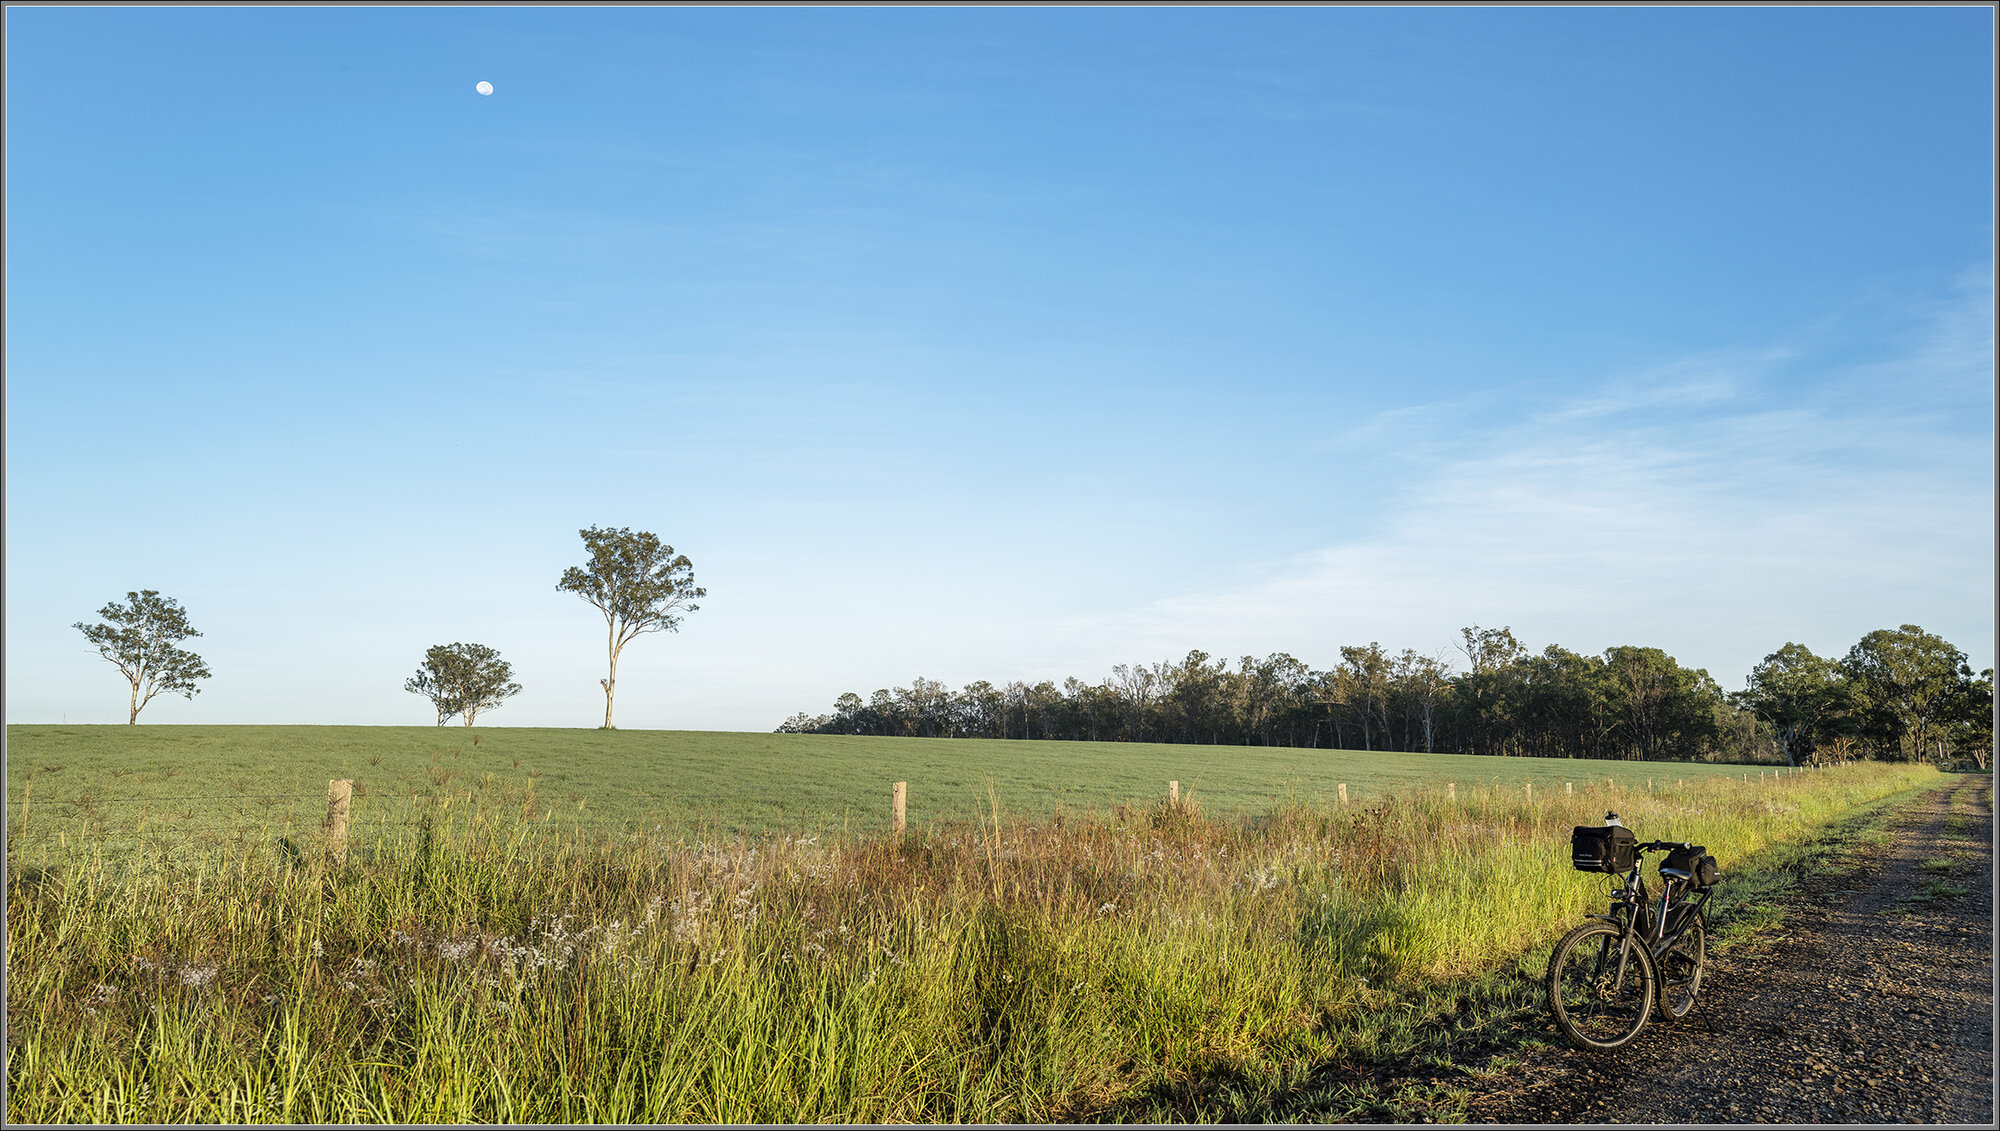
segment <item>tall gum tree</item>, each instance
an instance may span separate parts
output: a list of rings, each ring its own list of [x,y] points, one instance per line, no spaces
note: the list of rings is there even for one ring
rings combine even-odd
[[[160,692],[178,693],[190,699],[199,691],[195,681],[210,678],[210,670],[200,656],[176,646],[181,640],[202,635],[189,625],[186,612],[174,599],[162,597],[156,590],[128,592],[128,604],[110,603],[98,611],[106,623],[91,625],[80,622],[74,624],[105,659],[115,664],[132,687],[128,725],[134,725],[141,710]]]
[[[1830,726],[1853,705],[1838,662],[1815,655],[1805,645],[1789,642],[1763,659],[1750,673],[1745,690],[1732,696],[1733,701],[1767,723],[1789,766],[1799,766],[1831,733]]]
[[[638,635],[658,631],[676,631],[684,616],[700,608],[692,602],[707,592],[694,584],[691,561],[650,532],[592,527],[579,531],[591,559],[584,565],[567,568],[557,586],[558,591],[575,593],[601,612],[607,623],[608,674],[600,683],[607,699],[603,729],[612,729],[617,663],[623,647]]]
[[[1942,751],[1933,749],[1945,733],[1953,702],[1972,678],[1966,656],[1947,641],[1910,623],[1894,630],[1883,629],[1870,632],[1851,648],[1841,666],[1863,709],[1864,726],[1887,758],[1906,756],[1921,763]]]

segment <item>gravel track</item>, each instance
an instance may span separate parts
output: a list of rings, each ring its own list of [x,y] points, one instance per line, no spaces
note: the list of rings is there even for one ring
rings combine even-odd
[[[1448,1086],[1471,1093],[1464,1112],[1470,1122],[1526,1124],[1992,1124],[1995,1115],[1992,777],[1965,775],[1899,812],[1888,846],[1857,846],[1842,868],[1807,877],[1788,900],[1784,925],[1764,940],[1713,955],[1696,1009],[1680,1022],[1653,1021],[1633,1044],[1613,1055],[1596,1056],[1561,1047],[1512,1050],[1449,1080]]]

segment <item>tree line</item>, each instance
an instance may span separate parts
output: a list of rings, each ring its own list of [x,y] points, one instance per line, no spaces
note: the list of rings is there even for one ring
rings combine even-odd
[[[840,695],[827,715],[796,714],[776,729],[788,733],[1225,744],[1640,760],[1808,762],[1862,756],[1901,761],[1946,761],[1961,755],[1987,766],[1992,746],[1992,669],[1973,676],[1963,652],[1915,625],[1870,632],[1837,660],[1790,642],[1758,663],[1741,691],[1725,692],[1705,670],[1684,667],[1658,647],[1616,646],[1594,656],[1553,645],[1531,652],[1506,628],[1467,627],[1454,653],[1387,652],[1379,643],[1339,648],[1340,662],[1322,671],[1284,652],[1230,662],[1195,649],[1178,661],[1116,666],[1100,681],[973,682],[956,691],[922,676],[906,687]]]

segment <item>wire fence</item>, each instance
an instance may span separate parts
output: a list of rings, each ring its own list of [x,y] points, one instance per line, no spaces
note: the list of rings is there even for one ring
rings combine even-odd
[[[684,814],[637,812],[604,815],[583,808],[591,799],[565,792],[577,807],[539,797],[532,788],[517,794],[460,790],[449,793],[408,781],[371,791],[355,780],[335,779],[325,792],[241,792],[102,797],[89,792],[38,798],[25,789],[6,832],[10,864],[44,863],[85,853],[99,859],[182,860],[227,849],[239,852],[258,846],[297,857],[311,853],[343,858],[350,840],[373,852],[390,850],[385,834],[402,837],[412,830],[460,825],[475,817],[491,822],[489,827],[520,827],[579,842],[686,835],[699,827]],[[1570,782],[1514,783],[1503,787],[1467,781],[1464,799],[1507,791],[1530,804],[1608,787],[1639,789],[1640,783],[1598,779]],[[894,782],[888,832],[897,837],[904,832],[907,783]],[[1806,770],[1742,771],[1741,781],[1774,781]],[[1179,781],[1172,781],[1154,802],[1182,805]],[[1684,789],[1689,782],[1678,778],[1658,778],[1657,788]],[[1327,800],[1345,807],[1350,801],[1346,782]],[[1442,782],[1444,799],[1458,801],[1458,783]],[[1643,789],[1654,792],[1656,780],[1644,778]]]

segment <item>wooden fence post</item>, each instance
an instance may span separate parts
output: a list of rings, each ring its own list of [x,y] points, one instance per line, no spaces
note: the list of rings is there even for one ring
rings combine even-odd
[[[1176,780],[1170,780],[1168,794],[1170,805],[1178,807],[1179,802],[1179,782]]]
[[[1447,782],[1447,801],[1455,801],[1455,782]]]
[[[895,781],[892,787],[892,825],[893,835],[899,839],[904,835],[905,827],[907,787],[906,781]]]
[[[1565,782],[1565,796],[1574,796],[1573,783],[1569,782]]]
[[[352,779],[334,779],[329,782],[328,796],[326,858],[329,865],[338,867],[346,865],[349,831],[352,787]]]
[[[1338,795],[1339,803],[1344,807],[1348,802],[1348,794],[1347,785],[1344,781],[1338,784]]]

